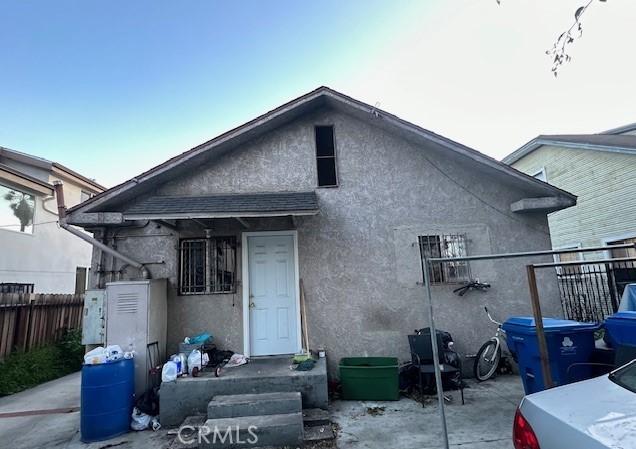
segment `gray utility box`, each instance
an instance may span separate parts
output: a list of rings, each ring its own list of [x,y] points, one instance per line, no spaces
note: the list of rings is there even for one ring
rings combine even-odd
[[[82,339],[81,343],[84,345],[104,345],[105,341],[105,290],[87,290],[85,294],[82,325]]]
[[[106,308],[107,312],[106,327],[106,345],[120,345],[123,351],[127,351],[132,347],[135,352],[135,392],[138,397],[151,386],[147,384],[150,365],[148,350],[148,345],[158,341],[159,359],[152,362],[159,364],[164,362],[166,355],[167,316],[167,279],[155,279],[150,280],[110,282],[106,284]]]

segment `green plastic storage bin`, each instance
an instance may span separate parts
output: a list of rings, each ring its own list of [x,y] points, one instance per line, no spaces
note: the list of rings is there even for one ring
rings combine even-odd
[[[398,359],[393,357],[351,357],[349,358],[342,358],[339,365],[340,377],[342,386],[343,396],[345,400],[399,400],[399,374]]]

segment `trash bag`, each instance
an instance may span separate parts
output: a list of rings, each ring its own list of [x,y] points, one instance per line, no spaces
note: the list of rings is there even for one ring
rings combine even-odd
[[[207,333],[203,333],[190,337],[186,337],[184,340],[185,343],[192,344],[204,344],[208,342],[212,341],[213,337],[211,334]]]
[[[229,361],[227,362],[226,366],[227,368],[240,366],[245,364],[248,363],[248,358],[241,354],[233,354]]]
[[[147,429],[150,425],[152,420],[151,416],[142,412],[135,407],[131,416],[131,422],[130,426],[132,430],[138,431],[142,431]]]
[[[234,355],[234,351],[224,351],[215,348],[205,351],[209,357],[209,361],[208,366],[215,367],[224,363],[227,363],[232,356]]]

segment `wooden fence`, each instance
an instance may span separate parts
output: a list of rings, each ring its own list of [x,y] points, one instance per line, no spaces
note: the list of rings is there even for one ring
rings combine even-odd
[[[21,351],[27,351],[33,348],[55,342],[63,335],[65,329],[81,328],[84,294],[32,294],[0,293],[0,360],[14,350]]]

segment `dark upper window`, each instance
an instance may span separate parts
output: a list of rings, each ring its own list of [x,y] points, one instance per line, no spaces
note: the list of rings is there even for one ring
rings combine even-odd
[[[338,185],[336,163],[336,159],[334,135],[334,131],[333,126],[315,126],[316,153],[317,161],[318,187],[332,187]]]
[[[183,239],[180,243],[180,259],[179,290],[181,295],[193,294],[236,293],[236,237],[214,237],[198,239]]]

